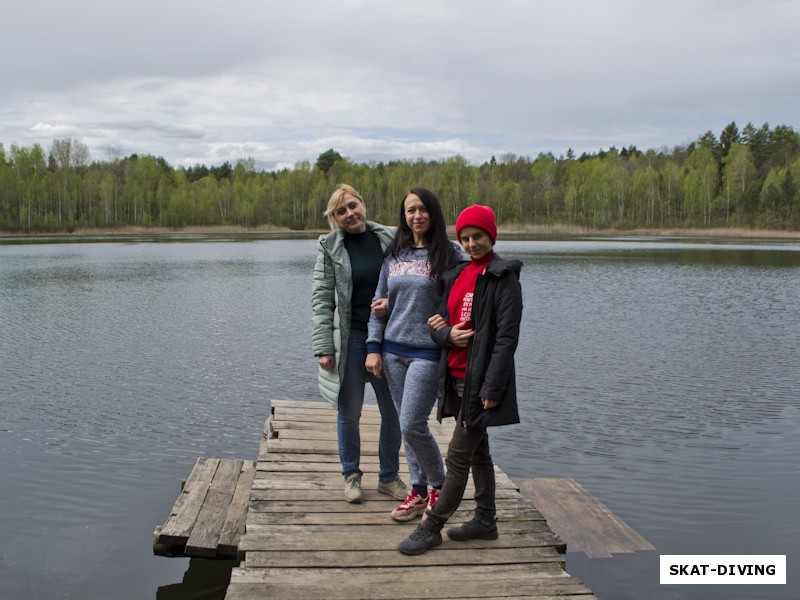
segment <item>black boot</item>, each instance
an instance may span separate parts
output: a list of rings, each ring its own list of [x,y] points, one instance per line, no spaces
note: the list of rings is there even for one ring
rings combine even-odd
[[[450,539],[454,541],[465,541],[473,539],[490,540],[498,539],[499,535],[495,519],[488,520],[482,519],[476,514],[469,522],[465,523],[460,526],[448,529],[447,534]]]
[[[401,553],[408,555],[417,555],[422,554],[428,550],[442,544],[442,538],[439,531],[434,531],[433,526],[427,521],[420,524],[409,537],[399,544],[398,549]]]

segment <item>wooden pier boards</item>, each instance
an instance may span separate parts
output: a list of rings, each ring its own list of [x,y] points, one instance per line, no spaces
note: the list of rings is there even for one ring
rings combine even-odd
[[[546,518],[549,526],[568,542],[570,552],[582,552],[590,558],[610,558],[614,554],[656,549],[652,545],[615,515],[607,507],[592,496],[576,481],[570,478],[515,479],[522,493],[533,500]]]
[[[413,530],[419,520],[403,524],[392,521],[388,515],[398,501],[377,493],[377,444],[380,419],[376,406],[365,406],[361,422],[364,502],[356,505],[344,502],[336,435],[336,413],[327,403],[273,401],[257,461],[198,458],[165,524],[156,528],[153,547],[156,554],[240,560],[242,566],[233,570],[227,598],[231,600],[258,598],[519,598],[594,599],[586,585],[563,570],[564,539],[571,549],[595,557],[653,548],[572,479],[525,479],[514,482],[496,466],[498,516],[501,535],[497,541],[452,542],[445,536],[443,545],[423,555],[411,558],[398,553],[395,546]],[[432,417],[430,424],[444,453],[452,431],[452,419],[441,426]],[[471,483],[452,525],[469,519],[474,506]]]
[[[245,520],[255,467],[254,461],[219,459],[208,459],[200,457],[197,461],[189,477],[183,485],[181,492],[165,524],[155,529],[153,548],[156,555],[233,559],[237,559],[240,536],[245,531]]]
[[[397,524],[388,516],[398,501],[377,493],[377,438],[380,419],[376,407],[365,405],[362,417],[362,459],[364,502],[356,505],[344,502],[336,435],[336,412],[325,403],[274,401],[255,469],[246,521],[246,531],[238,544],[243,563],[233,570],[226,600],[239,600],[271,598],[383,599],[440,598],[594,598],[584,583],[563,571],[564,542],[550,530],[541,514],[500,469],[496,469],[500,539],[493,541],[452,542],[445,536],[442,546],[416,557],[403,556],[395,548],[416,526],[420,520]],[[474,508],[470,486],[461,507],[450,522],[454,525],[469,519]],[[430,424],[444,452],[454,423],[439,424],[433,419]]]

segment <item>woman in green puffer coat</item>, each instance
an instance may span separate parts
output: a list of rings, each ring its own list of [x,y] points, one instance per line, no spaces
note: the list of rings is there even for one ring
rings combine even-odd
[[[345,500],[358,504],[362,500],[360,460],[360,440],[359,425],[367,378],[372,384],[381,416],[379,451],[378,491],[401,500],[406,497],[407,487],[399,478],[399,454],[401,435],[398,417],[385,379],[369,374],[365,367],[367,326],[385,249],[393,238],[394,230],[366,220],[366,206],[356,189],[342,183],[332,194],[325,213],[331,228],[331,233],[320,236],[312,290],[312,350],[319,363],[318,381],[321,394],[337,409],[337,432],[339,452],[345,484]]]

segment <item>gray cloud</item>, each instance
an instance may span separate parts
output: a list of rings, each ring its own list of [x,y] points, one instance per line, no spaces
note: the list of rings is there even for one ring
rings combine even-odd
[[[527,2],[522,0],[379,3],[352,0],[335,3],[307,0],[288,3],[214,2],[123,2],[38,0],[8,7],[3,21],[16,24],[0,42],[5,59],[0,68],[0,144],[45,145],[60,137],[76,137],[88,143],[94,159],[103,159],[111,152],[161,154],[172,164],[219,163],[247,157],[276,168],[311,159],[330,147],[358,161],[421,157],[435,159],[461,154],[476,163],[506,152],[534,156],[540,152],[594,151],[611,146],[666,147],[690,141],[709,128],[718,133],[729,121],[797,125],[800,102],[800,5],[790,0],[758,1],[675,0],[662,6],[628,0]]]

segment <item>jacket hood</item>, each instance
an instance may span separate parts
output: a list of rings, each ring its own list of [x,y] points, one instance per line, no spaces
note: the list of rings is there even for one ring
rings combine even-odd
[[[495,253],[490,263],[487,267],[486,271],[490,274],[497,276],[501,276],[508,272],[512,272],[519,276],[523,264],[520,260],[514,259],[504,259]]]
[[[487,273],[497,277],[501,277],[508,273],[514,273],[519,278],[523,263],[519,260],[513,259],[505,259],[495,253],[486,269]],[[468,259],[460,262],[449,270],[444,276],[447,279],[455,280],[464,268],[471,263]]]

